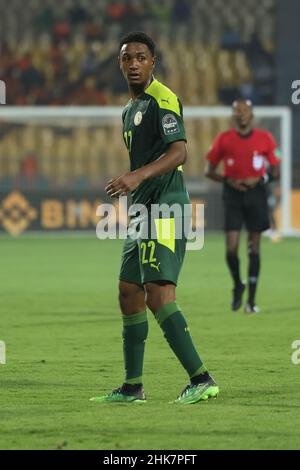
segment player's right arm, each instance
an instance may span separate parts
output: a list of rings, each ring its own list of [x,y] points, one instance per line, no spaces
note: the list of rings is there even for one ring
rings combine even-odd
[[[217,170],[219,164],[223,158],[222,143],[222,134],[220,134],[215,140],[213,144],[209,150],[206,156],[207,163],[205,171],[205,176],[217,182],[223,182],[225,178],[224,176],[220,174]]]
[[[242,183],[240,180],[237,180],[224,176],[217,172],[217,167],[212,164],[212,163],[208,162],[205,173],[205,176],[213,180],[213,181],[220,182],[222,183],[226,181],[227,184],[237,190],[243,192],[245,192],[247,189]]]
[[[224,182],[225,178],[224,176],[217,172],[217,166],[215,166],[210,162],[208,162],[206,166],[205,172],[205,176],[217,182]]]

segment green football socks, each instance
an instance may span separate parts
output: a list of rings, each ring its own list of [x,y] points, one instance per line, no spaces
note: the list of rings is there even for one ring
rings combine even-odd
[[[137,313],[128,315],[122,315],[123,323],[123,348],[125,371],[125,382],[128,384],[142,384],[142,379],[145,343],[148,331],[147,311]]]
[[[180,309],[175,302],[164,305],[159,309],[155,316],[164,333],[164,335],[173,351],[188,374],[190,378],[194,377],[203,373],[207,370],[203,364],[194,345],[185,319]]]

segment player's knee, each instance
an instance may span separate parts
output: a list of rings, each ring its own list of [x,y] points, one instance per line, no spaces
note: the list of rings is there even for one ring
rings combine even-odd
[[[148,307],[154,314],[164,305],[171,302],[175,302],[175,286],[171,284],[161,285],[153,283],[146,283],[145,287],[146,293],[146,303]]]
[[[137,292],[136,289],[133,289],[130,287],[122,285],[120,285],[119,288],[119,298],[120,304],[127,302],[133,299],[135,296]]]
[[[119,287],[119,302],[122,313],[131,313],[141,311],[145,309],[144,293],[142,288],[137,285],[124,282],[120,280]]]

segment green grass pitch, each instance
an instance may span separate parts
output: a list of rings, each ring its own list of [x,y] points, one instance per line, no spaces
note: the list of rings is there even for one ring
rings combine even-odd
[[[247,316],[242,312],[234,313],[229,310],[231,283],[224,261],[223,235],[207,235],[203,251],[187,253],[178,289],[178,302],[187,318],[193,338],[206,364],[221,388],[218,399],[201,404],[184,406],[167,404],[187,383],[187,377],[169,349],[157,324],[149,314],[149,334],[145,354],[144,383],[149,402],[141,405],[101,405],[88,401],[91,396],[104,393],[121,384],[123,378],[121,328],[117,297],[117,284],[121,241],[100,241],[92,237],[41,237],[27,236],[16,239],[0,237],[0,262],[1,310],[0,339],[6,342],[7,363],[0,366],[0,449],[148,449],[300,449],[300,365],[292,365],[292,341],[300,338],[300,298],[299,275],[300,257],[299,240],[289,239],[275,245],[265,238],[262,243],[262,270],[258,298],[261,314]],[[241,249],[244,276],[246,272],[246,247],[243,238]]]

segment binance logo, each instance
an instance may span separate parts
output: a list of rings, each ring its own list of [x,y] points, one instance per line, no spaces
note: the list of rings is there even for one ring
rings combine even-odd
[[[31,222],[37,218],[37,210],[30,206],[30,205],[26,198],[21,194],[18,191],[13,192],[5,198],[0,206],[0,222],[6,231],[13,235],[18,235],[28,228]]]

